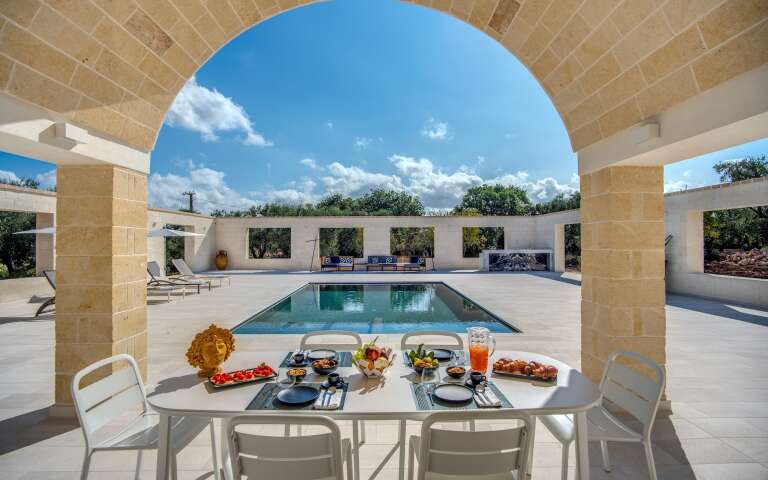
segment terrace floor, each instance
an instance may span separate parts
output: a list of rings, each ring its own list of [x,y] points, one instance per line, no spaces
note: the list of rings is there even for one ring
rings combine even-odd
[[[660,414],[654,429],[656,463],[661,479],[768,479],[768,334],[768,311],[671,294],[668,298],[668,395],[672,411]],[[151,297],[148,309],[149,349],[149,388],[169,373],[185,366],[184,353],[194,333],[213,323],[230,328],[308,281],[443,281],[522,330],[522,334],[497,334],[498,348],[540,352],[577,366],[579,362],[579,277],[571,274],[403,273],[314,273],[232,272],[232,285],[167,304]],[[17,302],[0,305],[0,477],[7,480],[78,479],[83,451],[82,436],[75,419],[47,417],[47,408],[52,404],[54,314],[33,318],[37,303]],[[378,467],[396,441],[396,425],[391,422],[366,422],[368,441],[361,449],[362,478],[396,479],[397,454]],[[590,449],[593,479],[647,479],[641,446],[609,444],[614,467],[610,475],[600,469],[599,449],[595,443]],[[533,479],[560,479],[560,444],[541,426],[537,429]],[[132,478],[136,462],[135,452],[95,454],[90,479],[122,480]],[[205,432],[180,454],[180,479],[209,479],[211,464],[208,438]],[[237,336],[237,351],[289,350],[297,347],[298,335]],[[141,478],[154,478],[154,452],[145,454]],[[385,335],[383,341],[395,346],[400,336]]]

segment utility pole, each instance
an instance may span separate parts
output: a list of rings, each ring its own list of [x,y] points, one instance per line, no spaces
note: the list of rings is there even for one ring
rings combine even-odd
[[[185,195],[189,197],[189,210],[190,214],[195,212],[194,208],[193,199],[196,194],[194,191],[187,191],[182,193],[182,195]]]

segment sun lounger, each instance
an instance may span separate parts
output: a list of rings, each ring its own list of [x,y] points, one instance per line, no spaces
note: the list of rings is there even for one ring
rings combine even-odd
[[[152,286],[166,286],[170,285],[190,287],[197,287],[198,294],[200,292],[200,286],[207,286],[210,291],[211,289],[211,281],[174,279],[166,276],[156,261],[149,261],[147,264],[147,271],[151,278],[147,285]]]
[[[216,274],[212,275],[201,275],[193,272],[183,259],[173,259],[172,262],[178,271],[180,275],[174,275],[169,278],[179,278],[183,280],[209,280],[207,281],[215,280],[219,280],[219,287],[221,287],[224,279],[228,279],[228,286],[231,286],[231,276],[227,275],[220,275]]]
[[[171,293],[179,291],[182,293],[182,298],[185,298],[186,292],[186,286],[180,285],[147,285],[147,294],[154,293],[167,295],[167,302],[170,303],[171,301]]]
[[[39,316],[44,310],[47,307],[55,304],[55,294],[56,288],[55,275],[55,271],[44,271],[44,276],[54,291],[54,296],[44,301],[35,313],[35,317]]]

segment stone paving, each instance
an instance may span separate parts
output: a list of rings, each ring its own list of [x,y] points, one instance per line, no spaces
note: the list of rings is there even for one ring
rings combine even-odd
[[[659,415],[653,432],[657,467],[661,479],[768,479],[768,371],[763,367],[768,357],[768,311],[671,294],[667,299],[668,396],[672,410]],[[578,276],[568,274],[390,273],[319,274],[258,272],[233,272],[232,285],[169,303],[151,296],[149,308],[149,388],[169,373],[185,366],[184,352],[194,333],[213,322],[230,328],[308,281],[336,280],[353,281],[443,281],[522,330],[522,334],[497,335],[499,348],[537,351],[578,366],[580,357],[579,321],[580,289]],[[53,313],[33,318],[37,303],[19,302],[0,304],[0,479],[78,479],[83,451],[82,436],[75,419],[47,417],[53,397]],[[362,478],[396,478],[397,453],[381,466],[396,441],[396,425],[391,422],[366,422],[368,443],[361,448]],[[637,479],[648,478],[641,447],[610,444],[614,470],[607,474],[600,467],[599,448],[591,444],[592,479]],[[543,427],[537,429],[533,474],[535,480],[560,478],[560,446]],[[134,479],[135,452],[95,454],[89,479]],[[210,478],[211,460],[207,436],[205,432],[179,455],[180,479]],[[298,335],[237,336],[238,351],[285,350],[296,346]],[[144,455],[140,478],[154,478],[154,452]],[[395,346],[397,335],[383,335],[382,341]],[[408,429],[416,433],[416,423]]]

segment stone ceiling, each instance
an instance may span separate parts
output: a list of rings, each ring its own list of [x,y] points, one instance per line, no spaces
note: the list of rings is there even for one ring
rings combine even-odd
[[[524,63],[544,87],[562,117],[576,152],[740,74],[768,62],[768,0],[409,0],[415,3],[448,13],[488,33]],[[151,151],[167,110],[184,83],[220,48],[244,30],[282,12],[313,1],[310,0],[5,0],[0,1],[0,90],[57,113],[88,128],[98,130],[145,151]]]

